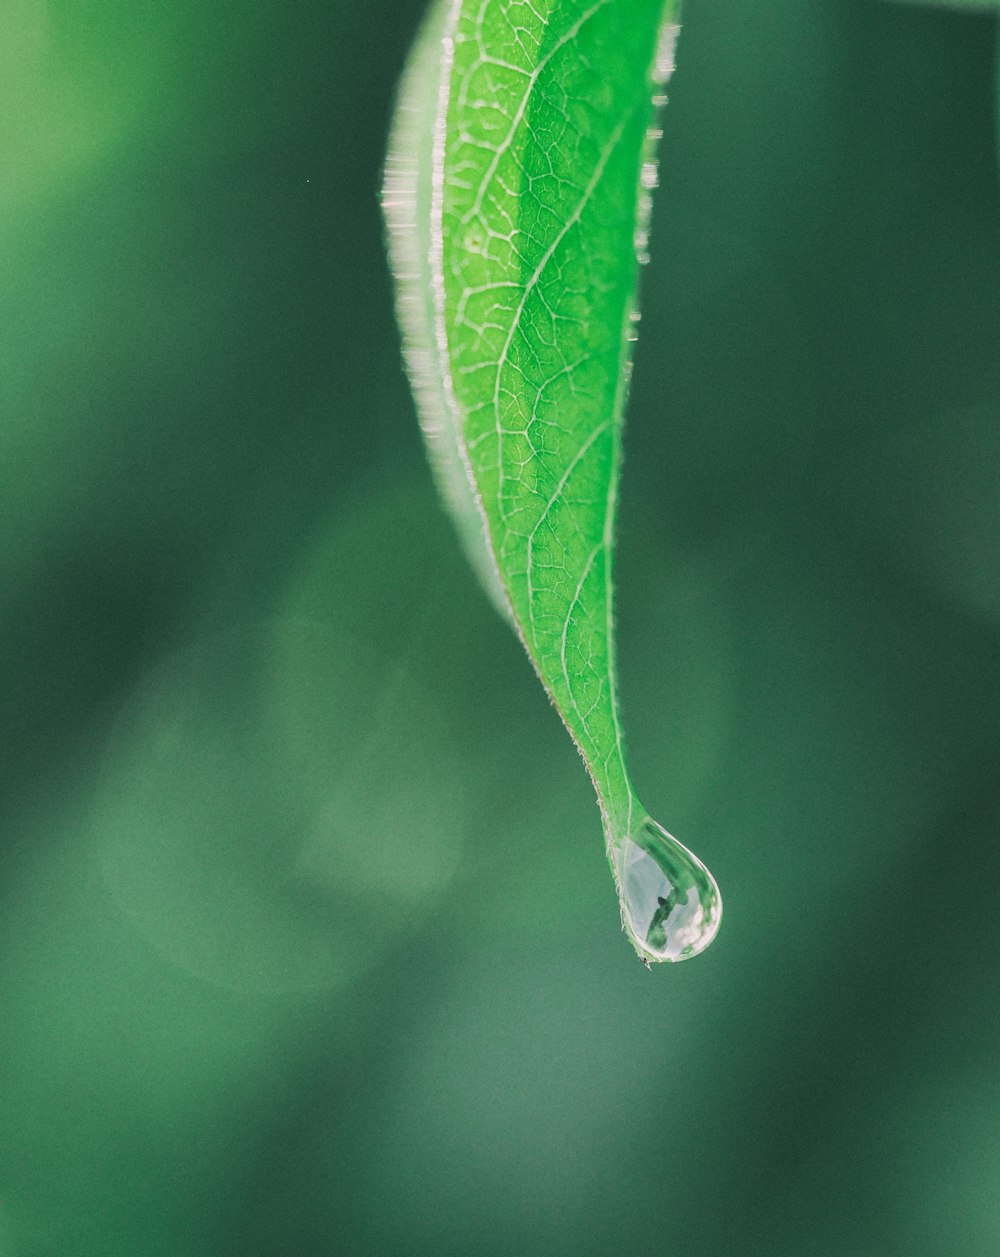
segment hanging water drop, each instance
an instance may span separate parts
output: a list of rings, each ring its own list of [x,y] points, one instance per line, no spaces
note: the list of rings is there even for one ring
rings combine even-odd
[[[648,816],[642,816],[612,851],[619,890],[623,924],[643,959],[647,961],[680,961],[697,955],[711,943],[718,930],[722,915],[721,897],[715,879],[701,861]]]

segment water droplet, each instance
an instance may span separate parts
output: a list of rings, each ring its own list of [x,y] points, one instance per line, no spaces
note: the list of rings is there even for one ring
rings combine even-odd
[[[722,902],[718,887],[711,873],[695,856],[647,815],[633,825],[631,833],[616,846],[614,853],[623,923],[645,961],[679,961],[697,955],[709,945],[717,933],[722,915]]]

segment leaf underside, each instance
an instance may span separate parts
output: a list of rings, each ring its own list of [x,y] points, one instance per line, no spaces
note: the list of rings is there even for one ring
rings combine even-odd
[[[676,7],[661,0],[444,0],[432,9],[404,80],[387,167],[384,199],[407,359],[435,471],[472,561],[498,606],[508,615],[588,767],[600,800],[612,864],[622,891],[614,848],[642,814],[626,770],[616,697],[612,597],[612,552],[623,418],[635,321],[638,265],[645,252],[651,190],[655,180],[655,116],[673,60]]]

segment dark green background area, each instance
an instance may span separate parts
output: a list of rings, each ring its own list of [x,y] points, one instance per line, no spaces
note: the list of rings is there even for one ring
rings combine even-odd
[[[1000,876],[997,683],[1000,666],[1000,207],[995,154],[994,17],[858,0],[689,0],[669,106],[626,445],[618,569],[620,676],[635,783],[652,811],[713,867],[727,903],[719,941],[697,962],[646,973],[621,934],[590,783],[514,640],[472,581],[434,495],[400,362],[376,198],[394,86],[422,8],[418,2],[5,0],[0,28],[0,1257],[286,1257],[291,1254],[577,1257],[679,1253],[828,1257],[994,1257],[1000,1247]]]

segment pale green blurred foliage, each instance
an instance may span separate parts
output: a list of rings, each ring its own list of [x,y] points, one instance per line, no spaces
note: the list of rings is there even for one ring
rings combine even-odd
[[[387,671],[384,657],[324,624],[277,620],[198,642],[165,663],[141,686],[112,736],[91,822],[97,856],[112,898],[139,932],[176,963],[212,983],[263,993],[338,986],[404,944],[419,908],[447,882],[463,832],[461,778],[453,779],[455,754],[435,705],[400,666]]]

